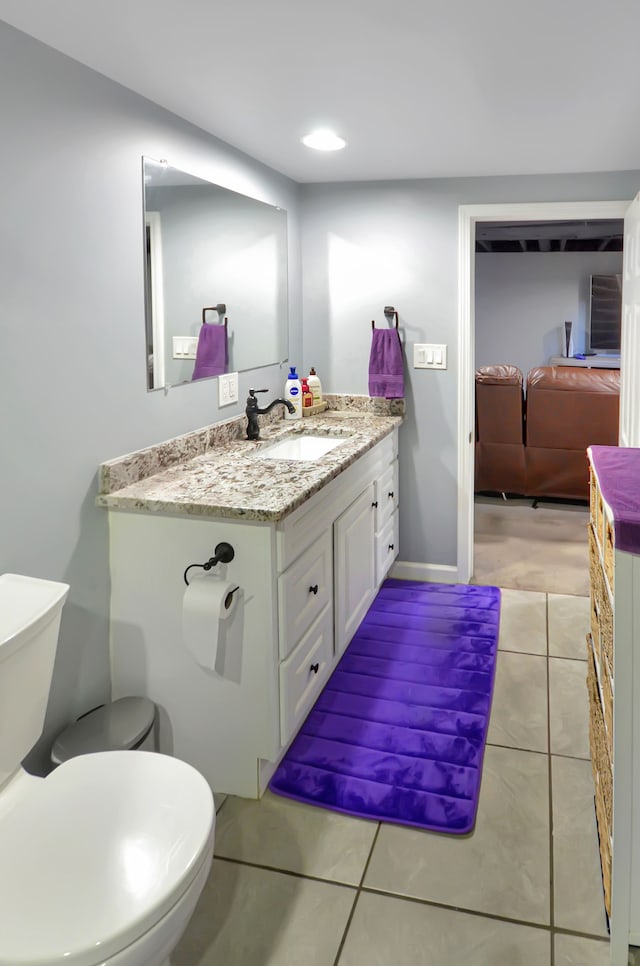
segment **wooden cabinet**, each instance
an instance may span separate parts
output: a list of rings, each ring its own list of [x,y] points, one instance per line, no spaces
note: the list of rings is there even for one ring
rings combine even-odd
[[[398,496],[396,430],[364,454],[297,509],[277,523],[111,509],[109,515],[111,571],[111,650],[113,698],[135,693],[148,696],[159,704],[159,750],[179,756],[201,770],[216,792],[259,797],[358,626],[397,553]],[[232,563],[219,566],[217,575],[240,586],[242,601],[214,667],[201,668],[184,645],[182,631],[183,572],[189,564],[207,560],[220,540],[230,542],[236,551]]]
[[[605,905],[611,928],[610,966],[627,966],[628,946],[640,944],[640,556],[640,451],[594,446],[589,451],[591,473],[589,541],[590,591],[590,630],[587,640],[587,683],[590,719],[589,725],[596,814]],[[633,535],[634,521],[639,522],[637,547]]]

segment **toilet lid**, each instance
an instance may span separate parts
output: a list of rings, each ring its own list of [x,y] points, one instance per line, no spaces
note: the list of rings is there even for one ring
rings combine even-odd
[[[84,756],[67,761],[45,779],[32,781],[0,819],[0,966],[93,966],[127,947],[167,913],[195,878],[212,844],[215,819],[212,793],[205,779],[192,767],[177,759],[155,753],[119,751]]]

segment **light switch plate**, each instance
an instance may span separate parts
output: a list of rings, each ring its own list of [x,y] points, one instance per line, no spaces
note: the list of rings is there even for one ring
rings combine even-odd
[[[190,359],[195,360],[197,348],[198,337],[190,337],[172,336],[173,359]]]
[[[414,368],[442,369],[447,369],[447,344],[418,344],[414,344],[413,363]]]
[[[219,407],[221,407],[238,402],[238,372],[223,374],[218,377],[219,397]]]

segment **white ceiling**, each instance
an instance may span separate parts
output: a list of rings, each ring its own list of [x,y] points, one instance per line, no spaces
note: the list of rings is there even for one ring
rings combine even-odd
[[[640,2],[634,0],[267,0],[0,0],[2,19],[172,111],[300,182],[619,170],[640,168],[640,128],[637,117],[640,82]],[[331,155],[314,152],[300,144],[300,137],[316,126],[331,126],[349,142],[346,150]]]

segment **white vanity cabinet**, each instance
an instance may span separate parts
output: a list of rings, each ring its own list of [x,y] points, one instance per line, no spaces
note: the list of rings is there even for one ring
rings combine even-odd
[[[281,521],[273,522],[110,509],[111,598],[111,645],[113,698],[135,693],[147,695],[158,704],[160,749],[189,761],[205,775],[215,792],[259,797],[368,609],[397,552],[397,433],[396,429]],[[182,641],[183,570],[190,564],[207,561],[219,541],[230,542],[236,551],[232,563],[216,566],[216,575],[239,584],[241,596],[231,653],[213,669],[200,668]]]

